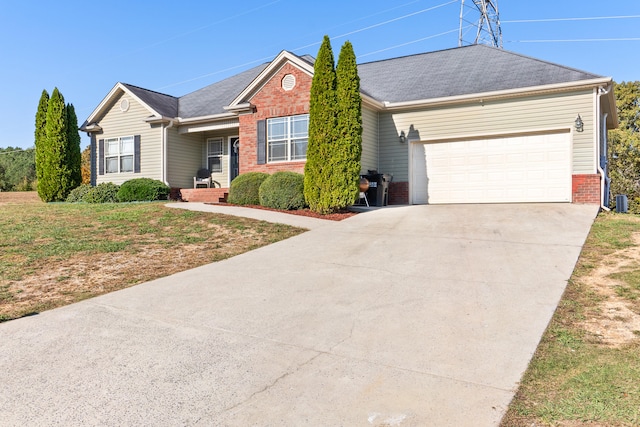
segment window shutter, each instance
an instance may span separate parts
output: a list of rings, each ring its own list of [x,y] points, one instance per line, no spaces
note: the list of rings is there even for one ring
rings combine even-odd
[[[104,154],[105,156],[104,145],[104,139],[100,139],[99,141],[98,156],[98,167],[99,175],[104,175],[105,173],[104,166],[105,168],[105,161]]]
[[[140,173],[140,135],[135,135],[134,138],[134,173]]]
[[[97,172],[96,168],[97,164],[97,156],[96,137],[92,133],[91,137],[90,154],[90,184],[95,187],[96,183],[96,178]]]
[[[257,164],[266,164],[266,120],[258,120],[257,123]]]

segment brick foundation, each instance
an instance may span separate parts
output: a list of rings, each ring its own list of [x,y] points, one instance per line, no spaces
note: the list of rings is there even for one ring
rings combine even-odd
[[[572,175],[572,202],[580,204],[600,204],[601,200],[600,189],[600,175],[596,174],[581,174],[581,175]]]
[[[180,192],[182,201],[187,202],[218,203],[225,202],[228,195],[229,189],[227,188],[199,188],[195,189],[181,189]]]
[[[389,184],[388,197],[389,198],[388,205],[409,204],[409,182],[392,182]]]

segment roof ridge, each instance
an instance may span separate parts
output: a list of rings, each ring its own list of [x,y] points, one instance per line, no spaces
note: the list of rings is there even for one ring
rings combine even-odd
[[[389,61],[406,58],[415,57],[437,53],[455,50],[462,49],[474,46],[481,46],[479,45],[471,45],[467,46],[461,46],[449,48],[442,49],[433,51],[423,52],[405,55],[377,60],[368,62],[363,62],[356,65],[365,65]],[[488,47],[490,46],[485,46]]]

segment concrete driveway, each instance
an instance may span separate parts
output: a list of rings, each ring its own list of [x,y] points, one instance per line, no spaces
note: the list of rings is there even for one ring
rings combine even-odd
[[[34,425],[371,426],[497,426],[561,296],[598,207],[563,204],[528,205],[475,205],[394,207],[365,213],[339,223],[327,222],[300,236],[220,262],[34,316],[0,324],[0,425]]]

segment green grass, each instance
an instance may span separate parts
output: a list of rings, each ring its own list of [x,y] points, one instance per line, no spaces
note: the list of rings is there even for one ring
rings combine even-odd
[[[596,219],[566,291],[526,373],[501,425],[506,427],[519,426],[554,426],[569,422],[571,426],[582,425],[615,426],[640,426],[640,333],[634,332],[638,338],[617,348],[605,345],[581,327],[581,322],[599,312],[598,305],[603,298],[583,283],[583,279],[617,251],[634,246],[633,235],[640,232],[640,217],[630,215],[602,214]],[[622,283],[619,293],[632,307],[640,294],[640,267],[612,275]]]
[[[220,260],[299,234],[301,229],[243,218],[168,208],[162,203],[101,204],[31,203],[3,205],[0,217],[0,321],[11,319],[152,279],[184,269]],[[129,260],[128,270],[114,283],[114,273],[109,271],[97,290],[83,283],[89,272],[101,262],[109,267],[109,260],[117,254],[119,263]],[[43,288],[39,295],[48,294],[39,299],[34,289],[22,289],[20,283],[35,278],[45,277],[45,273],[50,273],[49,284],[37,284],[54,288]],[[136,256],[147,253],[157,253],[154,265],[149,267],[139,262]],[[57,288],[75,282],[81,283],[75,288]],[[200,256],[194,261],[193,252]]]

